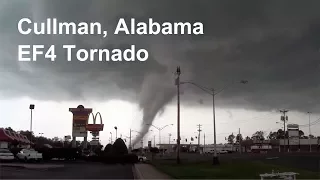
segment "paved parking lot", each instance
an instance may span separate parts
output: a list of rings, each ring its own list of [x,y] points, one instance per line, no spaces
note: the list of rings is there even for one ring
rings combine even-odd
[[[32,169],[28,168],[8,167],[0,167],[0,179],[133,179],[132,166],[130,165],[120,165],[122,164],[114,165],[110,165],[99,163],[77,162],[71,163],[70,162],[63,164],[63,167],[55,168],[42,168]]]

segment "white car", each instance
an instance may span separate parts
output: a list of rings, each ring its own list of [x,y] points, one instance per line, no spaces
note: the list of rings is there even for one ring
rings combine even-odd
[[[138,156],[138,160],[141,162],[146,162],[147,160],[148,159],[144,156]]]
[[[42,158],[42,153],[39,153],[33,149],[23,149],[16,155],[19,160],[29,161],[31,160],[35,160],[37,161],[42,160],[43,156]]]
[[[221,154],[227,154],[229,152],[226,150],[222,150],[218,153]]]
[[[1,148],[0,151],[0,161],[13,161],[15,159],[14,156],[10,151],[11,150]]]

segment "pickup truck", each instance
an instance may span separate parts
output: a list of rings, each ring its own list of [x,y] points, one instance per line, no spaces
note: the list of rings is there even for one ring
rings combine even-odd
[[[17,153],[16,157],[20,160],[29,161],[33,160],[38,161],[42,160],[43,156],[42,158],[42,153],[40,153],[36,151],[33,149],[23,149],[18,153]]]

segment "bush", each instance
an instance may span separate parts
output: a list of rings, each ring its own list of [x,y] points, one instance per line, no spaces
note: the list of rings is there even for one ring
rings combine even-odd
[[[113,145],[111,144],[107,144],[104,149],[104,153],[107,154],[108,154],[112,153]]]
[[[159,153],[160,152],[158,148],[156,147],[152,147],[151,149],[150,147],[150,152],[153,153]]]
[[[16,156],[16,154],[20,152],[22,149],[23,148],[11,148],[10,150],[13,155]]]
[[[138,156],[133,154],[128,154],[124,155],[105,155],[102,159],[103,162],[107,164],[112,164],[116,163],[129,164],[137,163],[138,161]]]
[[[114,143],[112,147],[112,153],[115,155],[123,155],[128,154],[128,150],[126,145],[122,139],[120,138],[118,138]]]

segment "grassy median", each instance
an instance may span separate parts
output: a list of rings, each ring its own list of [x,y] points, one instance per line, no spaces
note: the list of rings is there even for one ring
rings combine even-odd
[[[218,166],[214,166],[209,162],[193,162],[183,163],[179,165],[176,164],[172,161],[161,160],[157,160],[152,163],[158,169],[174,178],[179,179],[258,179],[260,178],[259,174],[268,173],[273,171],[271,170],[282,172],[294,172],[299,173],[296,179],[320,179],[320,172],[314,172],[298,169],[285,167],[276,165],[268,164],[258,161],[243,161],[223,162]]]

